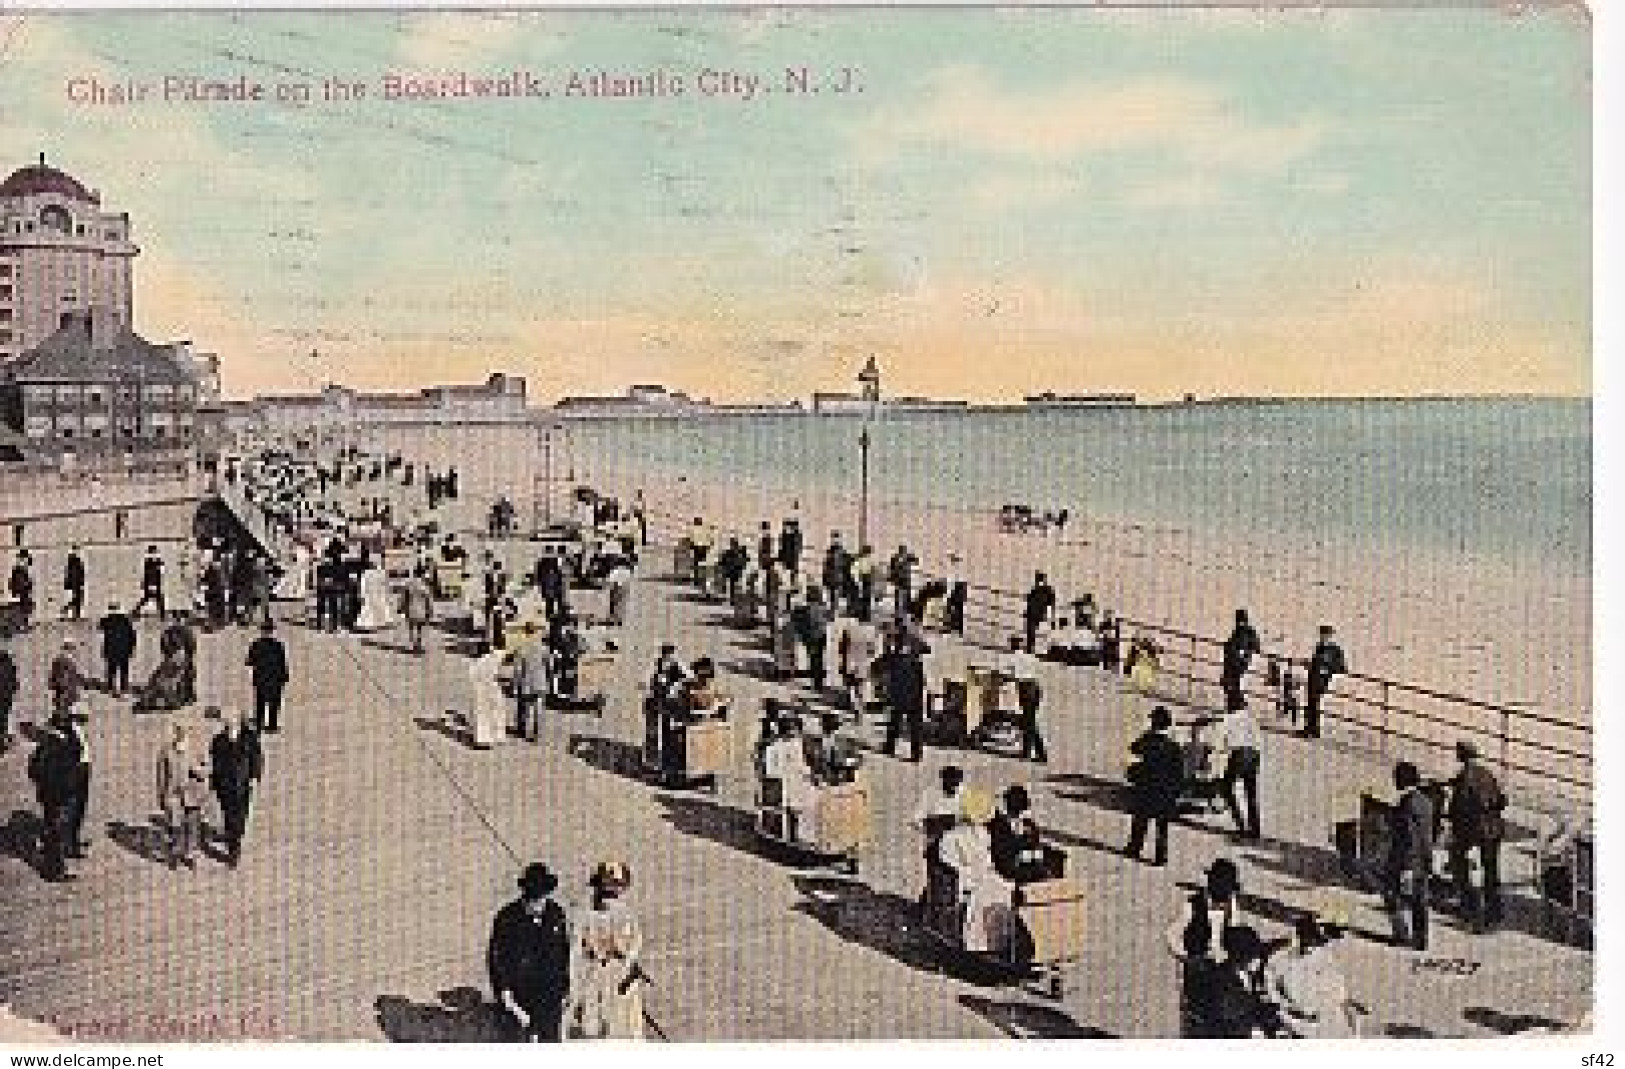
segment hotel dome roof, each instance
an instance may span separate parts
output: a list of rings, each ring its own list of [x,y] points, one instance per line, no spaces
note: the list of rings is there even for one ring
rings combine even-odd
[[[53,194],[91,204],[99,203],[99,198],[71,176],[45,164],[42,156],[39,163],[26,166],[15,171],[0,184],[0,197],[17,198],[45,194]]]

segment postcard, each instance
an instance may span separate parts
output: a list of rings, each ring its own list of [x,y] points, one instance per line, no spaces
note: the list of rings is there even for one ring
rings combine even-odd
[[[1582,8],[739,7],[728,8],[16,11],[0,13],[0,787],[0,1041],[22,1047],[645,1040],[677,1043],[1051,1039],[1475,1039],[1591,1032],[1594,992],[1591,21]]]

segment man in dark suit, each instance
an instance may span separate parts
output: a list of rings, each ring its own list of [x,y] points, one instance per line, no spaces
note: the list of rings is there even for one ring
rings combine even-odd
[[[520,898],[503,906],[494,920],[486,958],[494,999],[507,1011],[525,1042],[561,1042],[564,1005],[569,992],[570,947],[564,911],[551,897],[559,881],[545,864],[531,863],[519,879]]]
[[[88,807],[92,772],[89,751],[83,727],[87,720],[82,704],[69,709],[63,728],[70,749],[78,755],[78,761],[68,774],[69,792],[64,816],[63,835],[66,857],[73,859],[84,859],[90,844],[83,837],[83,826]]]
[[[1183,757],[1179,746],[1167,733],[1172,726],[1172,716],[1165,707],[1157,706],[1151,713],[1149,730],[1136,739],[1129,749],[1139,760],[1130,770],[1132,813],[1130,841],[1125,850],[1126,856],[1140,861],[1146,835],[1150,825],[1155,824],[1154,866],[1167,865],[1169,824],[1176,813],[1178,800],[1183,786]]]
[[[1307,666],[1307,700],[1305,710],[1305,725],[1301,734],[1307,738],[1319,738],[1321,731],[1321,705],[1335,675],[1347,673],[1347,664],[1344,652],[1335,640],[1335,632],[1331,626],[1324,625],[1319,628],[1319,638]]]
[[[0,754],[9,750],[12,744],[10,732],[10,718],[16,695],[19,689],[18,671],[14,657],[4,644],[7,637],[0,633]]]
[[[1044,572],[1036,572],[1033,586],[1026,595],[1023,619],[1024,623],[1024,647],[1027,653],[1035,652],[1037,634],[1040,627],[1052,617],[1057,600],[1057,595]]]
[[[1390,814],[1389,847],[1386,869],[1386,900],[1391,914],[1395,943],[1420,951],[1427,950],[1429,898],[1429,880],[1432,869],[1434,813],[1432,801],[1421,788],[1421,777],[1414,763],[1403,761],[1395,766],[1394,783],[1400,795]]]
[[[244,664],[250,668],[254,695],[254,718],[256,730],[267,733],[277,733],[284,689],[290,677],[284,644],[275,636],[275,624],[267,619],[261,626],[261,634],[250,646]]]
[[[150,602],[156,605],[158,617],[162,621],[166,616],[166,609],[163,585],[163,576],[164,564],[156,546],[148,546],[142,567],[141,597],[132,610],[132,615],[138,619],[143,608]]]
[[[895,756],[897,743],[905,728],[909,738],[911,762],[918,763],[922,760],[923,730],[927,683],[922,656],[923,650],[904,633],[900,631],[892,634],[888,641],[889,650],[882,658],[885,673],[887,703],[890,710],[884,752],[888,757]]]
[[[1500,845],[1505,836],[1505,823],[1502,813],[1507,804],[1507,799],[1494,775],[1480,762],[1477,748],[1471,741],[1461,740],[1455,748],[1462,768],[1452,782],[1447,815],[1451,823],[1450,866],[1454,886],[1463,916],[1480,932],[1486,931],[1502,919],[1499,869]],[[1482,874],[1482,893],[1472,886],[1468,854],[1477,848]]]
[[[62,618],[77,621],[82,620],[84,604],[84,593],[86,582],[86,571],[79,545],[73,545],[66,560],[64,571],[63,586],[68,595],[68,604],[63,608]]]
[[[317,628],[337,632],[343,616],[342,606],[343,602],[344,573],[341,557],[330,549],[318,565],[316,570],[317,604]]]
[[[122,696],[129,688],[129,669],[137,644],[137,634],[130,617],[121,611],[117,603],[109,604],[108,613],[102,617],[97,626],[102,636],[102,657],[104,663],[106,688],[111,695]]]
[[[69,712],[60,710],[53,713],[40,736],[29,762],[28,773],[41,808],[40,873],[47,881],[58,882],[70,879],[65,862],[67,852],[70,811],[74,803],[83,753],[82,743],[72,728]]]
[[[1059,878],[1064,872],[1064,853],[1042,842],[1041,832],[1031,814],[1031,799],[1028,790],[1019,784],[1005,789],[1002,799],[1002,808],[988,825],[993,865],[1000,876],[1013,883],[1024,884]]]
[[[1261,643],[1255,628],[1251,625],[1246,610],[1238,609],[1235,613],[1235,624],[1232,632],[1223,645],[1222,663],[1220,684],[1225,696],[1226,708],[1232,710],[1239,708],[1243,705],[1242,682],[1252,659],[1261,649]]]
[[[234,869],[240,860],[242,843],[250,810],[253,787],[263,776],[263,754],[258,732],[238,710],[222,713],[223,727],[210,744],[211,786],[218,799],[223,819],[223,837],[226,848],[225,864]]]

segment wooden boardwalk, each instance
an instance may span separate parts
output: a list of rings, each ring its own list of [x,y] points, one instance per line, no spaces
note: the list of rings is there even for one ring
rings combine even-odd
[[[1127,834],[1113,787],[1148,703],[1087,669],[1047,680],[1051,764],[1044,768],[980,753],[930,753],[920,767],[875,756],[869,763],[878,838],[857,881],[794,868],[760,848],[751,834],[750,743],[761,698],[779,687],[759,680],[760,640],[721,624],[722,607],[699,604],[671,583],[640,580],[605,716],[553,714],[539,746],[511,740],[486,753],[464,745],[453,712],[467,708],[466,659],[441,649],[420,660],[393,646],[402,636],[327,636],[286,624],[293,671],[283,733],[267,739],[267,779],[258,794],[240,869],[204,860],[194,874],[159,865],[152,766],[168,720],[93,695],[91,853],[72,884],[44,884],[29,863],[34,806],[24,774],[27,746],[0,758],[0,793],[11,815],[0,835],[0,1003],[88,1039],[480,1040],[493,1036],[482,998],[487,927],[525,861],[544,858],[563,876],[566,902],[581,902],[590,865],[607,856],[628,860],[646,933],[649,1012],[672,1040],[874,1039],[1177,1035],[1176,971],[1161,942],[1186,890],[1215,855],[1238,859],[1254,917],[1272,935],[1292,909],[1323,901],[1334,858],[1324,844],[1338,805],[1386,773],[1364,759],[1272,733],[1264,761],[1264,842],[1233,847],[1226,816],[1175,828],[1169,869],[1134,865],[1114,853]],[[920,791],[950,761],[990,788],[1030,782],[1038,811],[1090,890],[1091,948],[1059,1003],[1017,989],[981,987],[950,976],[909,912],[923,873],[910,818]],[[1342,950],[1353,994],[1373,1009],[1368,1033],[1449,1036],[1494,1034],[1537,1019],[1574,1020],[1591,1005],[1591,954],[1537,935],[1528,902],[1518,904],[1509,929],[1475,938],[1439,916],[1431,958],[1477,963],[1470,976],[1446,976],[1415,956],[1356,936]],[[708,653],[719,661],[736,706],[736,771],[714,796],[655,790],[630,774],[642,723],[637,685],[667,636],[690,658]],[[242,659],[253,632],[233,629],[202,639],[199,690],[205,700],[246,707],[250,695]],[[15,644],[26,674],[19,720],[37,716],[45,662],[66,625],[48,624]],[[1385,930],[1372,899],[1354,898],[1353,922],[1363,932]],[[148,671],[157,628],[145,623],[136,674]],[[947,648],[939,666],[951,669],[965,652]]]

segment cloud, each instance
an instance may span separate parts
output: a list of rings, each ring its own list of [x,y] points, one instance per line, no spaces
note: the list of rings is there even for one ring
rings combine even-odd
[[[1019,89],[998,85],[982,70],[952,66],[929,78],[924,99],[878,116],[857,129],[858,153],[880,159],[906,144],[946,146],[1012,159],[1048,163],[1080,163],[1095,155],[1160,149],[1191,165],[1243,171],[1275,171],[1316,148],[1323,134],[1319,122],[1307,120],[1280,126],[1242,119],[1221,93],[1195,81],[1166,77],[1145,77],[1110,83],[1076,80],[1040,89]]]
[[[1156,180],[1130,190],[1125,199],[1134,207],[1150,210],[1168,210],[1193,209],[1208,206],[1220,199],[1221,191],[1217,183],[1206,174],[1192,173],[1184,176]]]
[[[536,44],[544,40],[523,12],[502,11],[417,13],[401,16],[401,38],[397,53],[404,68],[423,71],[466,69],[490,62],[523,38],[528,56],[535,54]]]
[[[1007,173],[992,176],[978,182],[968,190],[967,199],[970,204],[987,214],[999,214],[1012,209],[1032,210],[1082,196],[1087,191],[1087,183],[1082,176],[1051,173],[1032,175]]]

